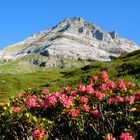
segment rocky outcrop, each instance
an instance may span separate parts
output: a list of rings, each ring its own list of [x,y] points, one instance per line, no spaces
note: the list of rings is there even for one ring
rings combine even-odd
[[[120,38],[116,31],[111,32],[107,32],[101,29],[97,26],[91,23],[86,22],[83,18],[76,17],[71,19],[66,19],[54,27],[50,29],[43,31],[33,35],[27,39],[19,43],[10,46],[1,51],[0,52],[0,59],[5,60],[21,58],[30,54],[36,53],[47,57],[51,57],[55,58],[59,60],[68,59],[74,60],[93,61],[111,61],[112,58],[120,56],[122,53],[129,52],[139,49],[139,48],[134,42],[124,39]],[[46,61],[42,63],[38,60],[33,60],[33,63],[44,66],[48,67],[48,63]],[[59,61],[59,66],[64,65],[64,64]],[[53,65],[57,67],[57,62],[56,60],[56,65]],[[49,65],[53,64],[55,64],[50,62]],[[48,59],[47,61],[52,61]]]
[[[119,39],[119,36],[117,32],[116,31],[112,31],[111,33],[110,31],[110,34],[113,40],[114,39]]]

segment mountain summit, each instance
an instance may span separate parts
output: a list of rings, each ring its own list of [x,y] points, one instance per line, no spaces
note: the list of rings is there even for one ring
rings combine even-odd
[[[105,31],[100,28],[94,24],[87,22],[83,19],[79,17],[75,17],[71,19],[66,19],[57,25],[50,29],[34,34],[30,37],[23,41],[13,45],[7,47],[1,51],[0,52],[0,59],[3,60],[7,61],[12,59],[13,60],[18,58],[22,58],[29,55],[34,54],[39,54],[39,55],[47,57],[47,58],[48,59],[44,60],[44,65],[49,67],[47,60],[53,58],[53,61],[50,62],[51,66],[55,66],[61,61],[64,59],[76,60],[93,61],[111,61],[112,58],[120,56],[122,53],[129,52],[139,49],[139,47],[133,42],[123,38],[119,37],[118,33],[114,31],[110,32]],[[34,60],[32,61],[37,61],[38,64],[38,60]]]

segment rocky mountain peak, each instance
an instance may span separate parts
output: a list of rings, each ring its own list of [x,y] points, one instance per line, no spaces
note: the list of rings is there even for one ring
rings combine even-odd
[[[67,24],[78,23],[82,23],[83,22],[84,24],[85,20],[83,18],[79,17],[74,17],[70,19],[69,18],[65,19],[61,22],[58,24]]]
[[[126,39],[121,38],[116,31],[108,32],[104,30],[103,30],[96,25],[88,22],[83,19],[80,17],[75,17],[71,19],[66,19],[61,22],[52,28],[32,35],[32,36],[21,42],[10,46],[6,48],[0,52],[0,59],[5,60],[21,58],[30,54],[39,54],[44,56],[48,58],[57,58],[57,64],[59,60],[67,59],[79,61],[111,61],[112,58],[120,56],[122,53],[129,52],[139,49],[139,47],[133,42]],[[50,62],[53,63],[53,61]]]
[[[119,39],[119,36],[117,32],[115,31],[110,32],[110,33],[103,30],[96,25],[85,21],[85,20],[80,17],[75,17],[71,19],[66,19],[61,22],[56,26],[53,28],[52,28],[55,32],[57,29],[58,33],[74,34],[73,35],[75,34],[81,36],[99,40],[104,41],[108,41],[113,42],[112,38],[113,39]]]
[[[71,32],[75,33],[73,32],[77,33],[75,32],[82,33],[83,33],[85,28],[85,30],[87,29],[91,29],[89,30],[94,29],[92,30],[97,29],[98,29],[98,26],[95,25],[85,21],[85,20],[80,17],[75,17],[71,19],[65,19],[57,25],[54,27],[53,28],[55,31],[56,29],[60,31],[58,32],[63,32],[67,31]]]

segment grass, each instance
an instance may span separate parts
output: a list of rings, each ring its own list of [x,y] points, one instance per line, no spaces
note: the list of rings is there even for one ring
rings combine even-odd
[[[58,68],[52,69],[36,68],[29,73],[13,74],[8,73],[2,74],[0,74],[0,100],[7,99],[11,96],[17,95],[16,94],[20,91],[22,91],[29,88],[40,88],[47,87],[52,91],[54,92],[61,89],[63,86],[70,85],[74,87],[81,83],[87,83],[90,79],[93,74],[97,74],[101,71],[103,70],[107,70],[110,77],[114,80],[118,78],[122,78],[126,81],[131,81],[135,83],[140,81],[140,50],[122,56],[115,60],[111,62],[97,62],[93,64],[87,65],[81,68],[77,68],[63,69]],[[16,67],[17,70],[17,62],[13,62],[6,66],[5,65],[5,69],[8,71],[12,68]],[[22,67],[19,67],[19,71],[22,70]],[[32,68],[27,65],[27,69]],[[4,66],[3,65],[0,67],[4,68]],[[24,67],[23,70],[25,71]]]
[[[10,96],[14,96],[16,94],[20,91],[30,88],[37,88],[37,87],[45,85],[49,83],[54,80],[59,79],[59,78],[61,74],[56,70],[52,70],[54,71],[39,71],[34,73],[22,74],[1,74],[0,77],[0,86],[1,84],[0,91],[0,99],[6,99]]]

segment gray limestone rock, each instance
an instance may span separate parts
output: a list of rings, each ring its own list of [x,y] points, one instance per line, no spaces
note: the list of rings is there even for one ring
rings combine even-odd
[[[51,57],[56,58],[55,60],[49,59],[46,61],[32,59],[31,62],[38,65],[46,67],[56,67],[58,66],[63,67],[64,65],[60,59],[61,57],[61,60],[65,59],[89,61],[110,61],[113,59],[112,58],[120,56],[122,53],[127,52],[131,52],[140,48],[133,42],[126,39],[124,39],[120,38],[116,31],[110,32],[108,32],[101,29],[97,26],[91,23],[87,22],[83,19],[79,17],[76,17],[71,19],[66,19],[54,27],[50,29],[34,34],[30,37],[23,41],[13,45],[9,46],[4,49],[0,51],[0,58],[1,60],[5,60],[21,58],[30,54],[34,53],[42,55],[47,57]]]

